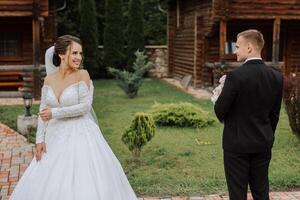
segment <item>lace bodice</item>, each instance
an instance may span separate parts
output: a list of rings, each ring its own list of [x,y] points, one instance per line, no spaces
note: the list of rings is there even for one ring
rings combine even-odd
[[[84,81],[80,81],[66,87],[62,92],[60,96],[56,97],[53,90],[50,85],[45,85],[42,87],[42,91],[40,107],[40,111],[46,107],[50,107],[52,114],[52,120],[57,119],[73,117],[79,116],[87,114],[91,111],[94,87],[91,80],[90,89]],[[46,129],[48,122],[43,122],[39,116],[38,118],[38,124],[36,136],[36,143],[44,142],[45,134]]]

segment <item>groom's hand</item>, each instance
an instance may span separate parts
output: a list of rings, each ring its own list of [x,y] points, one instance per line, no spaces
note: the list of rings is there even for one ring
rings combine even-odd
[[[52,115],[51,108],[48,108],[48,107],[44,109],[40,112],[39,113],[40,116],[43,121],[48,121],[52,119]]]
[[[36,159],[37,161],[41,160],[43,152],[44,153],[46,153],[46,146],[45,142],[41,142],[43,143],[38,143],[36,147],[36,155],[35,153]]]

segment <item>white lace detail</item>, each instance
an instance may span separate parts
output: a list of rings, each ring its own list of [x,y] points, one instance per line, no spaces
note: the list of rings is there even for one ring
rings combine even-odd
[[[92,102],[93,96],[91,95],[90,94],[88,87],[84,81],[81,81],[78,83],[79,91],[78,89],[79,95],[79,104],[69,106],[53,108],[51,109],[52,113],[52,118],[55,119],[65,118],[70,117],[74,117],[87,114],[89,113],[92,107]],[[75,84],[71,86],[76,86],[77,84]],[[62,95],[64,94],[63,92]]]
[[[38,118],[38,123],[36,135],[36,144],[44,142],[45,138],[45,132],[47,124],[47,122],[42,121],[42,120],[39,115]],[[40,104],[39,111],[43,110],[46,106],[46,97],[48,92],[48,88],[47,87],[43,87],[41,91],[41,100]]]

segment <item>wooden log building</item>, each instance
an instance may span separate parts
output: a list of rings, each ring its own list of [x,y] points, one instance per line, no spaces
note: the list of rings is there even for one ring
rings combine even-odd
[[[280,67],[285,74],[292,73],[300,73],[300,32],[300,0],[168,0],[168,54],[169,75],[175,78],[181,78],[187,75],[192,75],[192,82],[195,87],[215,85],[217,79],[215,69],[225,67],[225,69],[230,69],[238,66],[241,64],[236,62],[236,57],[233,53],[235,49],[236,36],[238,33],[247,29],[257,29],[263,33],[265,40],[265,46],[262,53],[263,60],[271,65]]]
[[[52,44],[56,35],[56,29],[54,21],[55,13],[55,2],[51,0],[0,0],[0,97],[17,97],[22,95],[21,91],[29,91],[33,93],[34,97],[38,99],[40,97],[41,77],[41,69],[44,58],[45,49]]]

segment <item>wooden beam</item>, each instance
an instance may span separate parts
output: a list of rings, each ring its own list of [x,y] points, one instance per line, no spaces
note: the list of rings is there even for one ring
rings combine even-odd
[[[173,26],[171,26],[170,13],[170,9],[167,15],[167,45],[168,51],[167,49],[168,55],[168,60],[167,58],[168,68],[168,76],[173,76],[174,63],[173,59],[173,52],[174,44],[173,46],[174,40],[174,33]]]
[[[22,17],[28,16],[32,16],[32,12],[30,11],[1,11],[0,13],[0,17],[20,17],[24,16]]]
[[[275,15],[257,15],[259,14],[255,15],[241,15],[231,14],[230,17],[230,19],[240,19],[244,20],[251,19],[257,20],[260,19],[264,19],[262,20],[268,19],[273,20],[271,19],[276,19],[276,17],[280,17],[280,19],[285,20],[299,20],[300,18],[300,16],[298,15],[279,15],[281,16]]]
[[[0,72],[5,71],[21,71],[25,69],[29,69],[33,68],[33,65],[1,65],[0,68]],[[43,67],[45,67],[44,64]]]
[[[35,99],[39,99],[41,94],[40,92],[41,86],[39,73],[40,63],[40,23],[39,19],[40,15],[40,0],[34,0],[33,3],[33,11],[32,16],[33,14],[32,25],[32,33],[33,53],[34,77],[34,86],[33,90],[34,94],[33,95]]]
[[[220,41],[220,48],[219,53],[221,61],[222,60],[224,59],[225,51],[225,47],[227,36],[227,22],[225,20],[221,20],[220,23],[220,39],[219,37]]]
[[[179,0],[177,0],[176,5],[176,27],[179,28],[180,26],[180,5]]]
[[[280,42],[280,25],[281,23],[280,18],[276,18],[274,21],[273,26],[273,37],[272,54],[272,62],[276,65],[274,66],[278,66],[279,58],[279,50],[280,46],[279,48]]]
[[[193,60],[194,62],[194,66],[193,79],[194,87],[196,87],[197,81],[197,50],[198,52],[197,47],[197,38],[198,40],[197,35],[198,30],[197,23],[198,25],[197,20],[198,17],[196,13],[195,12],[194,21],[194,56]]]
[[[33,19],[32,24],[32,29],[33,49],[33,63],[34,67],[39,67],[40,61],[39,63],[40,55],[40,24],[38,20]]]

